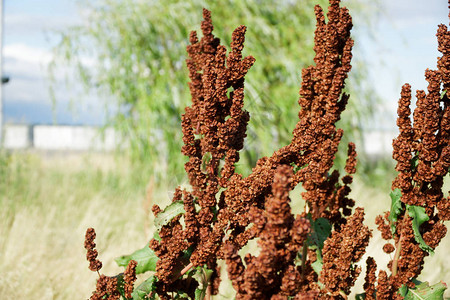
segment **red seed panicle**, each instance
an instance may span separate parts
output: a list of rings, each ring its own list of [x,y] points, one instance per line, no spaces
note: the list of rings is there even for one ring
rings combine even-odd
[[[224,193],[219,193],[220,189],[228,186],[230,178],[234,175],[235,164],[239,159],[238,151],[242,149],[249,115],[243,108],[244,89],[244,77],[254,61],[253,57],[242,57],[245,30],[245,26],[237,27],[232,36],[231,50],[227,58],[226,48],[220,45],[220,40],[214,37],[210,11],[203,9],[204,19],[201,26],[203,37],[199,39],[194,31],[190,36],[190,44],[187,48],[189,57],[186,62],[188,67],[190,80],[189,86],[192,98],[192,105],[186,109],[182,117],[183,145],[182,153],[190,158],[185,166],[192,189],[192,193],[178,188],[174,200],[182,200],[184,204],[184,230],[178,220],[173,220],[162,228],[160,234],[161,242],[152,239],[150,246],[160,258],[157,264],[157,271],[159,291],[168,290],[168,286],[176,284],[179,268],[175,266],[188,247],[194,249],[190,259],[193,266],[207,265],[215,271],[211,278],[217,278],[216,255],[222,256],[222,244],[227,226],[232,231],[231,236],[239,244],[244,245],[253,235],[243,231],[241,227],[229,224],[230,214],[224,203]],[[195,205],[199,205],[200,211],[196,210]],[[218,289],[213,289],[213,293]]]
[[[94,291],[90,298],[90,300],[119,300],[120,298],[120,294],[117,288],[118,284],[118,282],[117,278],[107,276],[102,274],[97,281],[96,287],[96,291]]]
[[[134,260],[130,260],[124,273],[124,286],[125,296],[128,298],[132,298],[131,293],[133,292],[134,284],[137,278],[136,275],[136,270],[137,262]]]
[[[385,212],[384,215],[378,215],[375,220],[375,224],[377,225],[377,229],[381,232],[382,238],[386,240],[389,240],[393,238],[392,232],[389,223],[389,218],[388,220],[389,214],[389,212]]]
[[[379,300],[404,299],[401,297],[390,283],[388,276],[386,271],[382,270],[380,270],[378,274],[376,293],[376,299]]]
[[[89,262],[89,268],[90,270],[98,273],[99,275],[96,286],[96,290],[92,294],[90,298],[92,300],[102,300],[100,299],[119,300],[120,298],[120,294],[117,288],[118,284],[117,278],[113,277],[109,277],[98,272],[102,267],[102,263],[97,258],[98,254],[97,250],[94,249],[96,245],[94,241],[96,236],[95,230],[92,228],[88,228],[86,232],[84,246],[87,251],[86,257]]]
[[[357,173],[356,172],[356,166],[357,162],[356,158],[357,154],[356,151],[356,147],[354,143],[349,143],[348,148],[348,158],[346,162],[345,169],[345,170],[349,175]]]
[[[450,85],[450,33],[445,25],[440,25],[437,32],[438,49],[442,54],[437,63],[437,70],[426,69],[425,78],[428,83],[427,91],[417,90],[416,95],[417,100],[413,115],[413,123],[411,123],[411,88],[410,84],[405,84],[402,89],[397,111],[398,115],[397,124],[399,128],[399,135],[393,142],[393,158],[397,161],[396,170],[399,172],[392,185],[392,189],[400,189],[402,205],[400,209],[403,213],[394,220],[389,221],[386,214],[384,218],[379,216],[376,222],[382,233],[384,239],[394,238],[395,244],[395,252],[394,259],[388,264],[393,274],[389,276],[380,272],[377,290],[377,299],[391,299],[402,284],[413,286],[412,279],[417,277],[423,268],[424,258],[428,255],[428,251],[422,250],[414,237],[412,226],[412,220],[405,209],[405,205],[423,207],[429,219],[420,226],[420,233],[426,245],[433,249],[437,247],[447,231],[443,221],[449,220],[450,214],[449,198],[442,193],[443,179],[448,173],[450,166],[450,102],[448,96]],[[394,251],[392,244],[388,243],[382,248],[389,253]],[[392,236],[390,226],[396,228],[396,234]],[[392,289],[382,285],[392,285]]]
[[[109,280],[109,277],[108,277],[104,275],[100,275],[99,279],[97,281],[96,287],[96,291],[94,292],[90,298],[92,300],[102,299],[106,296],[108,295],[108,290],[107,288]]]
[[[98,251],[94,249],[96,245],[94,241],[96,236],[96,234],[94,228],[88,228],[86,232],[84,246],[87,251],[86,257],[89,262],[89,268],[91,271],[98,272],[102,267],[102,263],[101,261],[97,259],[98,253]]]
[[[354,268],[354,263],[358,262],[362,257],[368,244],[369,240],[372,235],[368,227],[363,225],[364,215],[364,210],[361,208],[356,208],[355,213],[347,219],[347,223],[341,227],[341,231],[334,231],[329,239],[325,240],[323,251],[323,266],[320,274],[319,281],[323,283],[327,292],[333,296],[339,296],[343,291],[346,295],[350,294],[350,290],[357,278],[360,272],[360,268]]]
[[[249,115],[243,108],[244,92],[244,77],[255,61],[251,56],[243,57],[242,53],[246,27],[240,25],[232,34],[231,51],[227,57],[226,49],[214,35],[210,12],[204,9],[202,27],[203,37],[199,38],[195,32],[191,33],[187,64],[189,72],[192,105],[186,109],[182,117],[183,143],[182,153],[190,158],[185,167],[193,192],[183,191],[182,199],[185,207],[185,230],[181,229],[178,221],[174,221],[160,229],[161,242],[153,240],[149,246],[158,254],[157,273],[159,286],[171,284],[176,273],[175,262],[179,261],[184,250],[191,247],[193,251],[190,260],[193,266],[214,265],[217,259],[225,258],[229,268],[229,275],[239,296],[245,298],[274,296],[278,294],[295,296],[299,292],[304,294],[319,287],[305,281],[292,285],[288,283],[288,278],[301,277],[301,271],[294,264],[295,255],[301,250],[310,230],[310,225],[304,214],[295,218],[291,215],[288,194],[300,182],[306,190],[302,195],[314,220],[321,217],[328,218],[337,229],[347,222],[344,216],[350,216],[354,201],[348,198],[356,161],[355,146],[350,143],[346,168],[347,174],[339,184],[339,171],[331,171],[343,131],[335,126],[348,100],[348,95],[342,93],[350,66],[353,41],[350,37],[352,24],[348,9],[339,7],[339,0],[332,0],[327,14],[328,24],[321,8],[317,6],[315,10],[317,22],[315,37],[315,65],[303,70],[299,103],[301,108],[291,143],[275,152],[272,156],[259,159],[251,174],[245,178],[235,172],[235,165],[239,160],[239,152],[243,147]],[[264,249],[258,257],[247,256],[245,269],[240,257],[235,254],[251,239],[260,237],[259,246]],[[303,270],[305,279],[317,277],[308,260]],[[301,168],[294,173],[289,165],[293,164]],[[194,203],[200,206],[198,212],[194,207]]]
[[[159,240],[152,239],[148,245],[158,257],[155,275],[157,279],[149,295],[168,300],[180,291],[195,299],[202,284],[206,298],[218,294],[220,281],[219,259],[225,261],[228,274],[238,299],[346,299],[361,271],[355,264],[362,258],[372,233],[364,223],[364,209],[354,208],[355,203],[350,194],[357,161],[355,145],[349,142],[344,177],[332,167],[344,130],[335,127],[350,98],[343,91],[351,65],[353,41],[350,35],[352,20],[347,7],[340,7],[340,0],[330,0],[326,15],[320,6],[315,6],[316,26],[314,37],[314,64],[303,69],[298,101],[300,108],[291,143],[260,159],[247,177],[236,172],[250,116],[244,108],[244,78],[256,60],[251,56],[243,57],[246,27],[238,26],[232,34],[229,53],[214,35],[211,12],[204,9],[200,38],[195,31],[190,33],[187,64],[192,102],[182,116],[183,147],[180,152],[187,157],[185,168],[191,189],[177,187],[172,199],[173,205],[183,203],[184,212],[169,219],[158,230]],[[382,249],[393,257],[388,266],[390,274],[382,269],[376,275],[377,265],[372,257],[368,257],[364,287],[366,299],[402,299],[397,290],[403,285],[414,287],[413,279],[421,273],[424,259],[428,254],[417,241],[417,232],[413,230],[414,217],[407,212],[426,212],[428,219],[417,229],[429,249],[435,249],[448,231],[443,222],[450,220],[450,198],[442,194],[443,179],[450,167],[450,101],[447,93],[450,86],[450,33],[445,25],[440,25],[437,34],[440,56],[437,70],[426,70],[427,91],[416,91],[417,105],[411,117],[411,85],[404,84],[397,109],[399,134],[393,142],[393,155],[398,173],[391,187],[401,191],[401,202],[393,204],[395,211],[377,217],[375,223],[387,242]],[[96,290],[90,299],[119,299],[118,278],[99,275]],[[90,270],[98,272],[102,266],[94,243],[95,231],[90,227],[86,232],[85,245]],[[125,297],[131,298],[136,277],[136,261],[131,259],[123,276]],[[291,193],[299,184],[303,189],[304,211],[294,216],[291,211]],[[240,255],[240,251],[252,238],[257,240],[259,254]],[[208,282],[193,281],[193,274],[207,267]],[[157,204],[151,209],[156,217],[163,211]]]
[[[365,297],[366,300],[376,300],[375,295],[376,291],[375,287],[376,279],[376,273],[377,265],[373,257],[368,257],[366,261],[367,266],[366,271],[365,282],[363,287],[366,294]]]
[[[383,247],[383,251],[388,254],[389,254],[395,251],[395,246],[390,243],[386,243]]]
[[[225,244],[224,253],[228,269],[229,276],[237,292],[236,299],[265,299],[295,295],[299,292],[301,283],[301,272],[294,263],[294,258],[301,248],[310,229],[309,221],[301,215],[294,219],[290,211],[289,187],[293,176],[292,167],[283,165],[277,168],[272,185],[272,195],[267,198],[264,210],[251,210],[251,219],[255,221],[255,225],[261,227],[258,244],[261,250],[259,256],[253,256],[249,254],[245,257],[245,267],[237,252],[238,248],[230,243]]]

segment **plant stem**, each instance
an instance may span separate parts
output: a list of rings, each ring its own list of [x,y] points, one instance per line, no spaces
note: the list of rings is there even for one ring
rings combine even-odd
[[[203,299],[207,300],[211,300],[211,284],[208,280],[208,285],[206,291],[205,298]]]
[[[303,281],[305,276],[306,263],[307,253],[307,245],[306,241],[304,241],[302,249],[302,258],[301,267],[302,271],[301,276],[301,281]]]
[[[172,277],[170,281],[172,283],[179,279],[181,277],[185,274],[193,267],[193,263],[192,262],[190,263],[182,269],[178,275]]]
[[[392,275],[395,276],[397,275],[398,267],[398,261],[400,256],[401,248],[401,243],[403,239],[402,233],[401,235],[396,246],[396,251],[394,255],[393,263],[392,268]]]
[[[187,272],[193,267],[193,263],[192,262],[190,263],[185,267],[181,270],[179,277],[183,276],[183,275]]]
[[[207,284],[205,296],[204,300],[211,300],[212,294],[212,286],[211,277],[212,273],[208,273],[205,269],[203,269],[204,279],[204,284]]]

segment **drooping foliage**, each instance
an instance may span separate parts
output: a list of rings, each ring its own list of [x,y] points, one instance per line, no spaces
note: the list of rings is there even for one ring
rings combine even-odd
[[[296,102],[301,69],[312,63],[312,54],[314,23],[314,4],[326,5],[326,0],[279,1],[257,0],[235,1],[147,1],[101,0],[91,4],[83,4],[83,24],[61,33],[61,43],[55,49],[56,58],[52,65],[55,69],[62,64],[72,64],[84,85],[101,95],[109,112],[108,125],[113,125],[123,136],[135,161],[151,165],[152,170],[168,168],[166,172],[153,172],[158,178],[168,173],[181,178],[180,169],[185,160],[177,154],[181,147],[180,117],[190,100],[185,63],[187,39],[190,30],[195,28],[203,5],[215,16],[215,34],[228,46],[231,41],[230,31],[240,24],[247,24],[247,45],[258,62],[246,77],[247,100],[245,106],[252,116],[247,129],[246,151],[242,155],[238,169],[248,174],[258,158],[276,151],[276,145],[287,145],[291,139],[290,134],[297,120]],[[375,104],[374,93],[359,87],[365,76],[364,64],[358,64],[348,85],[354,96],[359,99],[359,105],[350,104],[348,108],[351,118],[342,119],[342,127],[351,135],[357,138],[364,118],[370,118]],[[376,2],[353,0],[349,2],[368,28],[373,21]],[[346,156],[338,156],[342,167]]]

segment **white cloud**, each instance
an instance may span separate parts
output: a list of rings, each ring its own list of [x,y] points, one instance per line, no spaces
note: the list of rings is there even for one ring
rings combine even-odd
[[[4,46],[4,74],[10,77],[11,81],[5,86],[4,95],[6,102],[9,99],[14,99],[14,101],[43,101],[44,99],[49,100],[48,91],[44,83],[45,75],[44,66],[50,61],[51,57],[50,53],[44,49],[29,46],[22,44],[14,44]]]
[[[407,0],[384,0],[385,11],[388,22],[392,22],[395,28],[402,30],[412,30],[412,28],[427,25],[437,26],[439,24],[435,24],[436,20],[441,20],[440,23],[448,24],[448,2],[441,0],[415,1]]]
[[[49,77],[48,64],[52,61],[53,55],[51,51],[42,48],[30,46],[23,44],[13,44],[4,46],[4,74],[10,77],[10,82],[5,86],[4,91],[5,102],[11,99],[17,102],[39,102],[45,104],[51,103],[50,98],[49,87],[51,83]],[[55,71],[55,78],[61,78],[58,82],[54,83],[57,88],[55,92],[59,104],[66,105],[69,101],[81,88],[74,79],[71,83],[73,90],[67,89],[63,82],[66,75],[73,73],[72,69],[66,66],[60,66]]]
[[[6,60],[15,60],[32,65],[42,65],[47,64],[51,61],[52,55],[49,51],[43,48],[35,47],[24,44],[21,44],[13,44],[5,45],[3,50],[3,54]]]
[[[25,108],[31,105],[36,105],[41,109],[36,114],[42,113],[43,108],[50,111],[52,106],[50,93],[49,92],[50,81],[47,66],[51,62],[53,55],[51,51],[40,47],[36,47],[18,43],[4,46],[4,75],[10,76],[10,82],[4,86],[4,100],[6,104],[18,106],[22,105],[24,109],[24,120],[33,120],[37,119],[32,110]],[[64,83],[64,76],[73,74],[73,70],[66,66],[58,66],[55,72],[55,77],[60,79],[54,84],[57,109],[57,118],[59,123],[82,123],[95,124],[102,123],[104,118],[103,105],[95,95],[87,95],[83,94],[81,85],[75,80],[71,80],[69,88]],[[87,63],[92,63],[92,59],[86,59]],[[50,119],[43,123],[51,123]],[[77,102],[70,102],[77,98]],[[8,114],[4,117],[8,118]]]
[[[4,74],[21,78],[48,80],[48,66],[52,61],[54,56],[51,50],[45,49],[41,47],[36,47],[24,44],[11,44],[9,45],[5,45],[3,52],[4,52]],[[55,77],[62,78],[65,76],[74,72],[69,66],[61,65],[55,71]],[[94,59],[86,57],[81,59],[83,64],[87,66],[94,66]]]
[[[7,14],[4,19],[5,29],[8,34],[21,35],[28,35],[32,32],[41,31],[47,31],[60,30],[67,27],[79,24],[78,20],[72,16],[69,17],[65,16],[55,16],[49,17],[41,15],[19,14]]]

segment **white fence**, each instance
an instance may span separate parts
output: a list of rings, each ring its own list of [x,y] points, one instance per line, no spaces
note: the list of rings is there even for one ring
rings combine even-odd
[[[385,156],[391,156],[393,148],[392,147],[392,140],[398,136],[398,131],[390,130],[371,130],[373,131],[368,131],[363,134],[363,140],[365,153],[370,157],[377,158]]]
[[[119,136],[113,129],[109,128],[103,131],[96,127],[84,126],[37,125],[33,126],[25,125],[7,125],[4,126],[4,137],[3,144],[4,148],[12,150],[26,149],[30,149],[60,151],[112,151],[120,141]]]
[[[99,128],[87,126],[65,126],[37,125],[33,126],[25,125],[7,125],[4,126],[4,137],[3,144],[4,148],[13,150],[18,149],[30,149],[60,151],[110,151],[116,148],[120,141],[120,136],[112,129],[107,129],[102,133]],[[386,156],[390,156],[392,152],[392,141],[398,133],[396,131],[380,130],[373,130],[364,133],[364,151],[371,157],[376,158]]]
[[[4,125],[3,140],[3,144],[5,148],[10,149],[24,149],[32,147],[32,127],[25,125]]]

